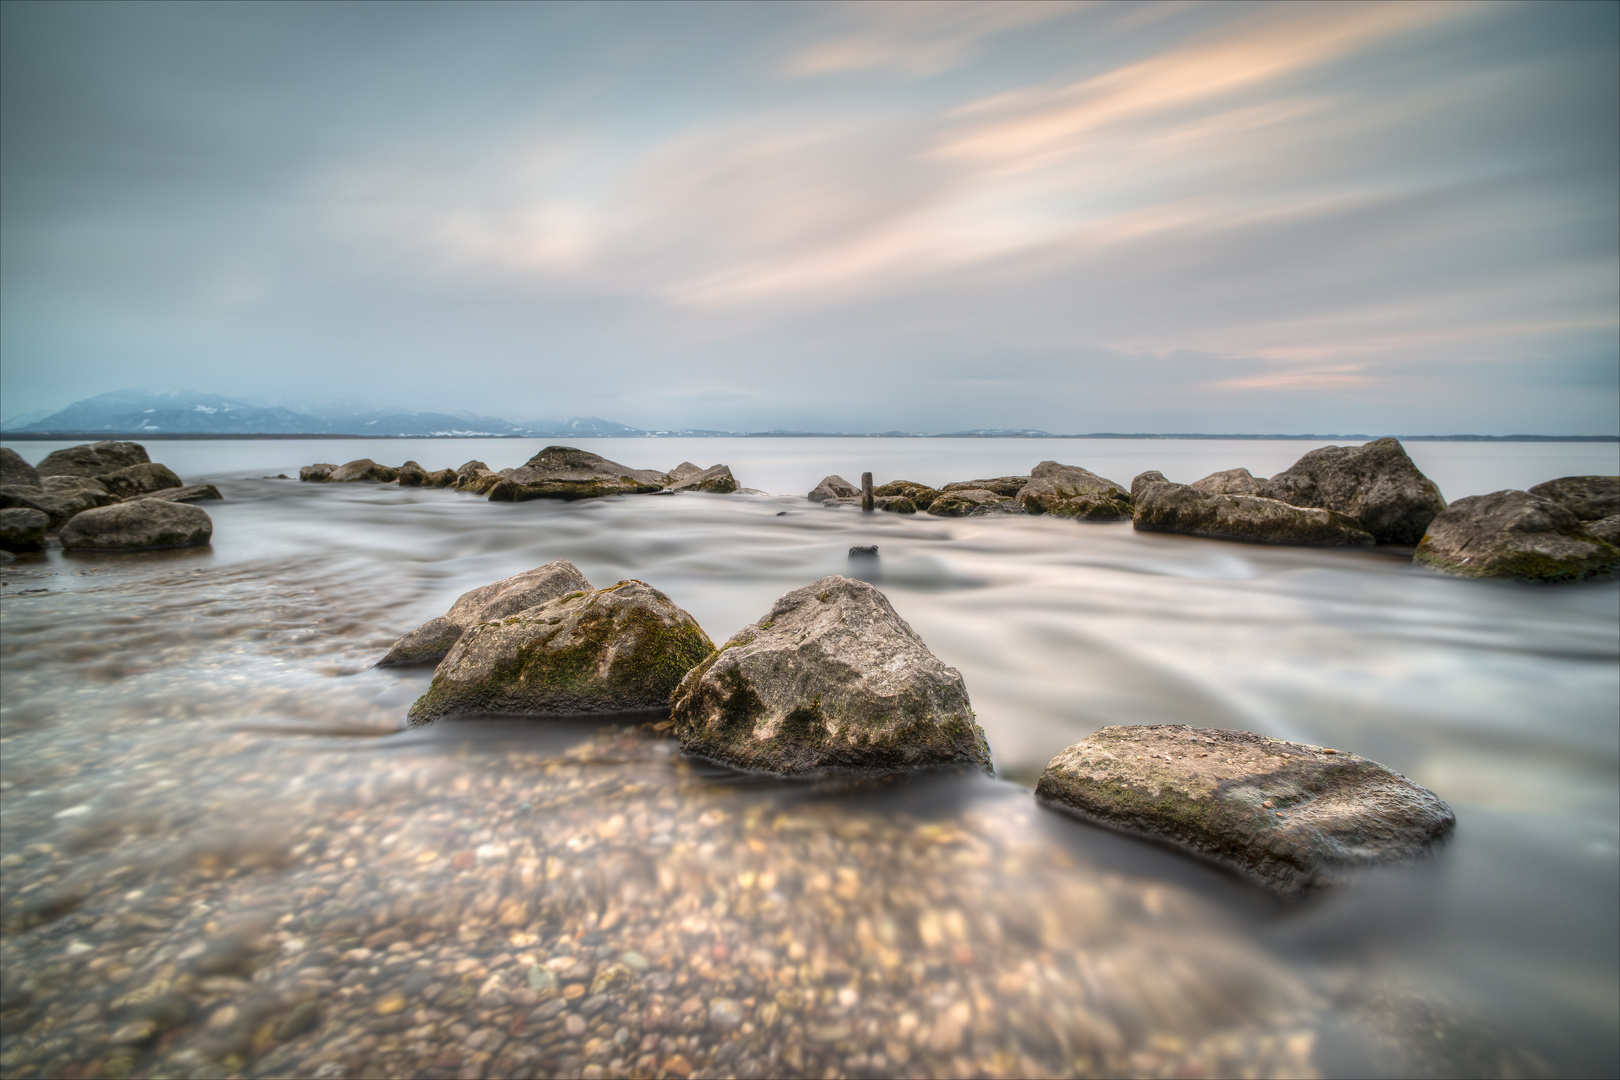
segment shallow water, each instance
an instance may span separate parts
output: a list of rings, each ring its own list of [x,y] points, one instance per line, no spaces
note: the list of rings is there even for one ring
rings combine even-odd
[[[0,1063],[7,1075],[775,1075],[779,1074],[1612,1075],[1620,1029],[1620,583],[1540,587],[1446,579],[1411,566],[1408,552],[1271,549],[1036,518],[949,520],[818,509],[798,496],[683,496],[501,505],[446,491],[246,479],[322,459],[515,464],[537,446],[490,442],[148,443],[154,459],[222,488],[212,549],[147,555],[27,557],[5,566],[0,727],[0,960],[4,992]],[[601,586],[631,575],[659,586],[721,641],[791,589],[849,567],[850,545],[879,544],[879,585],[939,657],[961,670],[996,757],[998,780],[949,772],[882,781],[760,781],[687,760],[642,717],[590,722],[468,721],[402,731],[403,714],[430,676],[369,667],[394,639],[472,587],[563,557]],[[1161,722],[1238,728],[1361,752],[1436,790],[1458,813],[1457,835],[1433,860],[1378,872],[1307,904],[1279,905],[1213,869],[1038,808],[1027,789],[1054,752],[1105,724]],[[1310,444],[808,440],[592,440],[586,447],[636,466],[727,460],[745,485],[802,492],[828,471],[934,481],[1020,472],[1050,456],[1122,479],[1153,466],[1182,481],[1241,463],[1262,476],[1286,466]],[[1415,444],[1408,449],[1450,497],[1615,467],[1613,444]],[[32,461],[54,447],[19,443]]]

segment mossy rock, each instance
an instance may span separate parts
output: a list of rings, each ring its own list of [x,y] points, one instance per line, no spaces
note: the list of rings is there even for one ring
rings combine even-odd
[[[1525,491],[1507,490],[1459,499],[1435,518],[1416,549],[1413,562],[1458,576],[1552,582],[1611,576],[1620,568],[1620,548],[1595,534],[1563,504]]]
[[[1031,479],[1017,493],[1016,500],[1019,506],[1033,514],[1047,514],[1081,520],[1105,522],[1130,520],[1132,512],[1131,494],[1120,485],[1083,468],[1044,460],[1032,470]]]
[[[510,616],[569,594],[591,592],[593,588],[577,567],[565,560],[555,560],[542,566],[463,593],[445,615],[433,619],[400,638],[376,666],[383,667],[435,664],[444,658],[466,630],[480,623]]]
[[[183,487],[183,481],[171,470],[162,464],[147,462],[133,465],[104,474],[96,478],[113,497],[121,499],[136,498],[166,489]]]
[[[668,480],[668,474],[652,470],[636,470],[588,452],[565,446],[550,446],[541,451],[499,483],[489,489],[489,500],[500,502],[545,499],[575,500],[625,494],[642,494],[662,491]]]
[[[331,474],[339,467],[333,463],[317,463],[301,467],[299,474],[299,480],[303,482],[323,483],[329,481]]]
[[[949,489],[941,492],[931,503],[927,513],[942,517],[962,517],[1025,513],[1013,498],[1001,495],[988,489]]]
[[[213,527],[209,515],[200,508],[184,503],[176,503],[154,498],[143,498],[87,510],[77,514],[62,527],[60,535],[64,547],[71,550],[131,551],[200,546],[210,543]]]
[[[919,483],[906,480],[894,480],[874,489],[874,495],[878,497],[892,496],[908,498],[918,511],[926,511],[941,492],[936,489]]]
[[[409,722],[417,726],[450,715],[489,714],[543,716],[636,711],[664,708],[680,678],[714,651],[713,644],[694,619],[661,592],[637,580],[627,580],[605,589],[574,593],[505,618],[480,623],[464,633],[438,667],[428,692],[409,709]]]
[[[1620,476],[1585,475],[1564,477],[1538,484],[1528,489],[1530,494],[1546,498],[1561,505],[1583,522],[1593,522],[1620,514]]]
[[[1255,496],[1209,494],[1186,485],[1163,482],[1150,482],[1140,485],[1134,504],[1133,526],[1137,531],[1174,533],[1218,539],[1259,543],[1314,546],[1362,546],[1374,544],[1374,538],[1356,520],[1326,509],[1293,506],[1274,499]]]
[[[148,463],[150,459],[144,446],[135,442],[101,441],[95,443],[78,445],[53,452],[40,462],[36,469],[40,477],[66,475],[98,478],[108,473],[134,465]]]
[[[399,469],[382,465],[368,458],[352,460],[334,469],[326,478],[326,482],[338,483],[349,482],[390,483],[399,480]]]
[[[1430,522],[1447,507],[1438,487],[1418,470],[1397,439],[1385,437],[1357,446],[1328,446],[1308,452],[1291,467],[1263,482],[1259,494],[1294,506],[1327,509],[1353,518],[1381,544],[1418,544]]]
[[[1416,858],[1453,830],[1454,813],[1433,793],[1381,765],[1351,753],[1269,738],[1255,733],[1172,725],[1106,727],[1054,757],[1036,786],[1037,799],[1069,813],[1116,830],[1157,840],[1230,868],[1279,893],[1294,894],[1327,886],[1353,868]]]
[[[683,750],[744,769],[791,774],[835,768],[887,771],[962,762],[991,770],[990,752],[982,730],[977,724],[959,671],[940,662],[874,586],[837,574],[783,596],[761,620],[745,628],[686,675],[670,700],[671,713]]]

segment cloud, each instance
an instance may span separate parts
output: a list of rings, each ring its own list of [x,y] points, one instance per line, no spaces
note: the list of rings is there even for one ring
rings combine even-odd
[[[918,78],[939,74],[962,65],[973,57],[983,43],[999,34],[1063,18],[1087,5],[1063,0],[954,0],[950,2],[920,3],[907,0],[863,0],[835,5],[832,20],[852,27],[793,53],[784,64],[784,73],[795,78],[872,70],[903,77]]]

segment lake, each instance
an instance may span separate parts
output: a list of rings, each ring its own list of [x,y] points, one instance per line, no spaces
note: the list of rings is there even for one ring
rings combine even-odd
[[[1318,550],[1236,544],[1039,517],[944,519],[819,508],[802,497],[826,473],[933,483],[1020,473],[1051,457],[1125,483],[1147,468],[1184,482],[1236,465],[1270,476],[1318,444],[1294,440],[582,439],[581,447],[638,468],[726,462],[742,484],[771,494],[496,504],[450,491],[268,479],[316,461],[516,466],[545,443],[531,440],[146,441],[152,459],[221,489],[211,548],[146,554],[25,556],[0,567],[0,915],[0,1065],[7,1075],[110,1076],[1438,1075],[1614,1075],[1620,1061],[1620,581],[1547,587],[1449,578],[1412,566],[1409,549]],[[431,673],[372,668],[389,644],[473,587],[564,557],[599,587],[633,576],[662,589],[720,643],[790,590],[850,568],[855,544],[880,546],[875,582],[940,659],[960,670],[995,757],[997,778],[947,770],[883,779],[767,780],[687,758],[645,718],[453,721],[407,731],[403,716]],[[1430,860],[1373,872],[1306,902],[1280,903],[1213,868],[1041,808],[1030,789],[1052,755],[1104,725],[1147,722],[1242,729],[1362,753],[1436,791],[1457,813],[1456,835]],[[1620,474],[1620,445],[1416,442],[1406,449],[1449,499],[1576,474]],[[8,443],[31,462],[66,444]]]

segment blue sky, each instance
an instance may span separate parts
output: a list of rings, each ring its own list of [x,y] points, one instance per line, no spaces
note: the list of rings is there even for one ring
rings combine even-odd
[[[595,414],[642,427],[1264,431],[1611,434],[1620,429],[1620,123],[1616,4],[997,4],[97,5],[4,3],[0,42],[0,387],[7,416],[138,384],[182,386],[264,401],[339,396],[383,405],[521,416]]]

